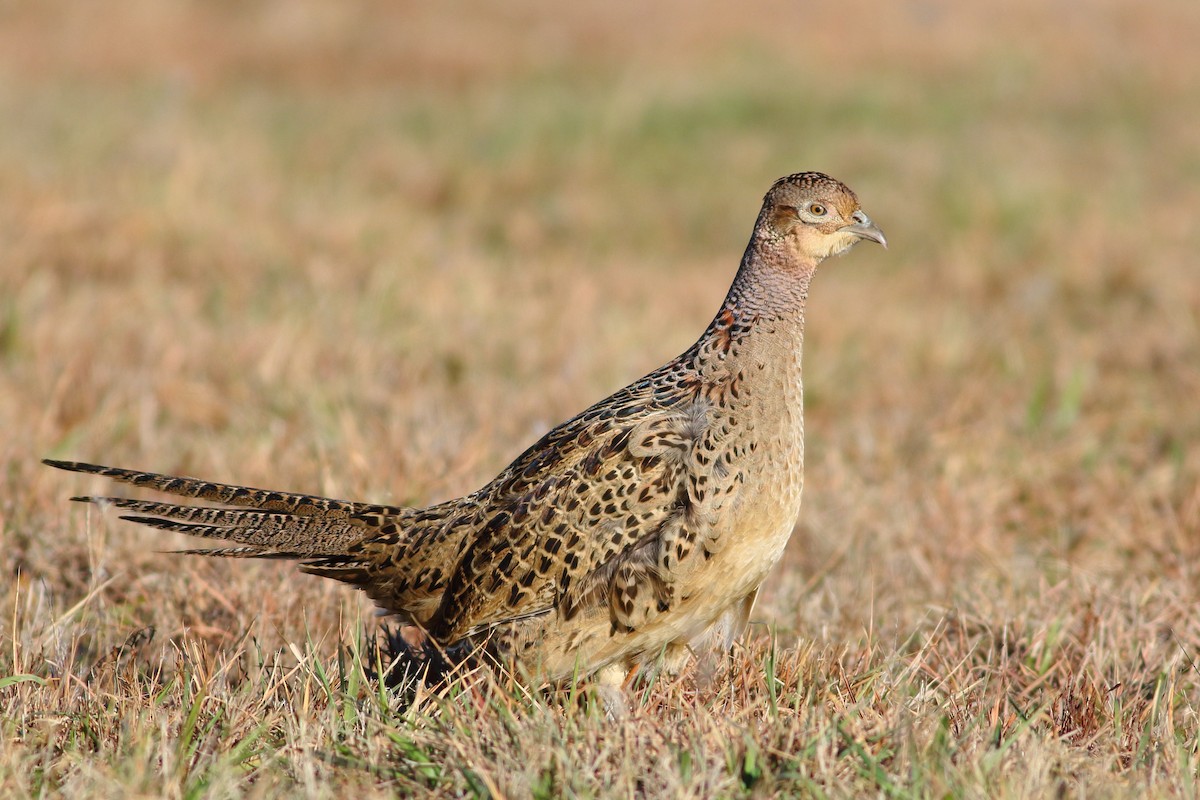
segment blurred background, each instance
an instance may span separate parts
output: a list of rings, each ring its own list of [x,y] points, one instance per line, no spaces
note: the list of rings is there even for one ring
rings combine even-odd
[[[889,237],[890,250],[865,247],[822,268],[811,294],[806,362],[809,460],[804,519],[762,608],[784,631],[846,641],[885,623],[900,637],[936,604],[1054,609],[1170,583],[1161,603],[1194,603],[1200,522],[1200,272],[1200,5],[1193,0],[1045,2],[576,2],[63,2],[0,3],[0,566],[69,605],[117,570],[127,575],[99,596],[123,615],[102,619],[116,639],[137,623],[223,640],[249,613],[344,602],[347,593],[274,564],[216,564],[158,556],[159,535],[87,516],[64,499],[98,486],[39,467],[39,457],[73,458],[377,501],[424,504],[476,488],[549,427],[682,351],[704,327],[731,279],[764,191],[779,175],[816,168],[848,182]],[[285,615],[278,630],[286,638],[303,624]],[[196,586],[221,586],[219,603]]]
[[[124,797],[302,793],[532,796],[533,787],[559,786],[563,795],[740,796],[754,786],[780,795],[1067,796],[1071,787],[1195,794],[1200,618],[1200,4],[1193,0],[1027,0],[538,2],[0,1],[0,741],[0,794]],[[812,168],[848,182],[890,241],[824,264],[811,288],[805,358],[807,481],[801,523],[759,602],[760,620],[726,679],[703,689],[687,677],[635,692],[640,710],[618,738],[603,720],[521,700],[516,716],[458,703],[436,720],[362,702],[355,682],[339,695],[346,645],[373,629],[366,599],[282,564],[166,556],[186,539],[137,528],[66,498],[114,488],[40,466],[40,457],[75,459],[378,502],[424,504],[474,490],[554,424],[675,356],[700,334],[726,292],[766,188],[779,176]]]

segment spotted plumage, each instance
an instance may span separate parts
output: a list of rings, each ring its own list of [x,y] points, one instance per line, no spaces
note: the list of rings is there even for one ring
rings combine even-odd
[[[799,514],[803,456],[801,352],[805,303],[812,274],[821,261],[865,239],[886,243],[848,187],[820,173],[802,173],[777,180],[767,194],[736,277],[719,312],[696,343],[674,360],[550,431],[485,486],[464,497],[423,509],[359,503],[71,462],[47,464],[211,504],[198,506],[112,497],[74,498],[116,506],[127,520],[231,544],[217,549],[183,551],[221,556],[294,559],[304,572],[336,579],[364,590],[380,607],[444,646],[480,643],[549,681],[580,673],[620,674],[662,653],[679,654],[697,642],[732,639],[743,628],[761,583],[781,553]]]

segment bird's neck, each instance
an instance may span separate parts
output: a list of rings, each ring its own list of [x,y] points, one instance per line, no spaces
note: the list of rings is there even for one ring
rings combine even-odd
[[[808,289],[815,266],[801,265],[780,243],[752,240],[722,307],[692,352],[703,392],[731,414],[736,407],[754,416],[754,425],[746,426],[745,433],[779,444],[762,457],[780,462],[772,465],[772,474],[794,478],[796,501],[803,458],[803,418],[802,351],[804,332],[804,312]]]
[[[717,318],[732,310],[741,323],[766,322],[794,327],[797,336],[802,339],[805,306],[810,283],[817,263],[806,263],[796,257],[782,240],[770,238],[756,231],[745,252],[740,267]]]
[[[757,236],[752,239],[724,302],[710,325],[685,358],[695,358],[703,377],[716,385],[731,381],[746,389],[743,400],[753,397],[771,397],[798,410],[801,398],[801,360],[804,331],[804,312],[809,284],[815,267],[799,264],[781,242],[760,240]],[[799,413],[795,417],[799,431]]]

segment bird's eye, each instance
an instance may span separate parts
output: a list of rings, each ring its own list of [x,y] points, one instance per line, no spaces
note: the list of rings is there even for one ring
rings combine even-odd
[[[826,207],[820,203],[812,203],[808,208],[809,213],[817,217],[824,216],[827,212]]]

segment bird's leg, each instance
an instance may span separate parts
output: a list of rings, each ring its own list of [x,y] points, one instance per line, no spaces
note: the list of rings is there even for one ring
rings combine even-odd
[[[621,684],[622,690],[628,690],[640,669],[640,665],[634,664],[628,670]]]
[[[730,664],[735,641],[743,635],[749,623],[749,618],[760,590],[756,588],[748,594],[728,607],[712,626],[690,642],[685,649],[687,654],[696,655],[697,666],[694,673],[697,687],[706,688],[712,685],[721,667]]]
[[[725,638],[723,644],[723,650],[728,653],[731,649],[734,641],[744,634],[749,624],[751,614],[755,606],[761,588],[761,584],[743,598],[740,602],[736,602],[726,613],[727,627],[725,631]]]
[[[621,663],[613,663],[602,668],[596,673],[597,693],[605,712],[606,717],[612,720],[617,720],[627,718],[629,712],[626,688],[633,675],[636,671],[636,667],[627,674]]]

